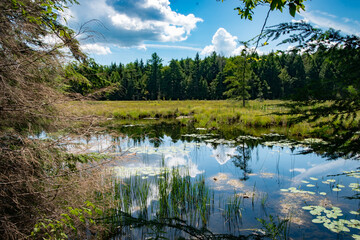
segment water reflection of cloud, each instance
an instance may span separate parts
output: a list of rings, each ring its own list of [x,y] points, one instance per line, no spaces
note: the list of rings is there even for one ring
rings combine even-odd
[[[133,147],[129,149],[129,153],[130,152],[141,154],[155,154],[160,155],[173,154],[182,153],[186,154],[190,152],[189,148],[187,146],[187,148],[175,146],[161,146],[157,148],[152,146],[146,145],[142,145],[144,146]]]
[[[212,155],[220,165],[223,165],[229,161],[232,157],[232,156],[236,155],[235,152],[236,152],[236,148],[225,146],[227,145],[219,145],[216,147],[217,148],[212,150]]]
[[[191,155],[195,148],[198,149],[199,147],[206,146],[220,166],[227,163],[232,157],[236,155],[236,148],[230,145],[224,144],[219,144],[215,149],[211,144],[205,143],[185,142],[187,143],[175,144],[165,142],[158,147],[155,147],[147,140],[138,145],[129,144],[126,140],[126,138],[114,138],[113,136],[104,134],[106,135],[99,135],[88,138],[81,138],[71,137],[71,143],[68,147],[68,150],[74,153],[99,152],[110,154],[110,155],[120,153],[125,150],[130,153],[137,155],[130,158],[131,162],[128,161],[125,165],[121,164],[123,167],[127,167],[129,172],[125,175],[143,172],[138,169],[143,168],[160,168],[163,160],[164,166],[169,169],[174,168],[179,168],[181,176],[188,174],[192,177],[204,173],[204,170],[200,170],[198,165],[193,162]]]
[[[350,169],[350,170],[355,168],[359,166],[359,162],[350,160],[339,159],[341,160],[326,162],[312,166],[311,168],[307,169],[300,174],[298,175],[294,178],[294,182],[300,182],[301,180],[316,176],[326,176],[333,172],[334,174],[338,174],[345,170]]]
[[[104,136],[94,136],[90,138],[84,139],[86,138],[79,138],[73,137],[68,140],[66,144],[66,148],[68,152],[75,153],[81,153],[98,152],[102,152],[107,151],[112,148],[111,147],[116,145],[116,141],[115,143],[110,136],[106,136],[102,135]]]
[[[182,167],[179,171],[180,176],[190,175],[191,177],[195,177],[199,174],[205,173],[203,169],[201,172],[198,168],[198,165],[192,162],[190,157],[189,154],[179,153],[175,154],[168,154],[164,156],[164,162],[166,167],[170,169],[175,168]]]
[[[193,162],[190,155],[192,145],[188,145],[186,146],[183,144],[176,146],[161,146],[156,148],[148,144],[144,144],[143,146],[135,147],[130,149],[130,152],[136,153],[136,158],[133,158],[132,161],[121,167],[128,170],[128,174],[126,176],[137,174],[145,174],[145,175],[149,172],[155,172],[156,176],[163,168],[170,170],[174,168],[178,168],[180,176],[184,177],[188,175],[192,177],[195,177],[200,174],[204,173],[204,170],[199,170],[198,165]]]
[[[306,169],[304,168],[296,168],[288,170],[291,172],[297,172],[302,173],[306,172]]]

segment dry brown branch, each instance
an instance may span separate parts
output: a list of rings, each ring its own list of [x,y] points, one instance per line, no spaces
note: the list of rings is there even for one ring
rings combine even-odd
[[[47,141],[42,141],[15,136],[0,136],[0,158],[4,160],[0,162],[0,180],[1,184],[0,193],[0,226],[1,224],[0,234],[9,239],[21,239],[32,230],[36,222],[40,220],[45,216],[50,219],[57,219],[67,206],[82,206],[85,200],[93,199],[93,194],[95,191],[100,192],[110,191],[112,184],[108,179],[106,168],[115,161],[125,157],[126,152],[124,152],[116,158],[112,158],[98,162],[93,162],[86,164],[79,164],[76,170],[70,170],[63,165],[63,154],[55,147],[49,147],[54,143]],[[99,204],[104,207],[111,205],[111,201]],[[104,148],[104,153],[108,150]]]
[[[0,235],[2,239],[22,239],[27,237],[38,220],[44,217],[56,217],[62,212],[66,202],[72,202],[77,207],[96,190],[101,190],[99,178],[102,174],[101,170],[106,164],[89,165],[81,167],[78,171],[71,171],[67,168],[63,158],[64,154],[56,141],[41,141],[27,137],[35,130],[49,129],[54,121],[67,116],[59,116],[53,105],[66,99],[57,91],[57,87],[62,84],[58,80],[62,74],[62,63],[65,53],[60,50],[66,46],[76,59],[84,60],[85,56],[79,49],[79,45],[76,36],[84,32],[84,28],[76,34],[59,23],[51,14],[46,13],[46,4],[52,4],[53,9],[73,1],[55,0],[51,1],[41,0],[35,1],[31,0],[13,1],[0,1],[0,187]],[[55,44],[44,41],[46,36],[56,36]]]

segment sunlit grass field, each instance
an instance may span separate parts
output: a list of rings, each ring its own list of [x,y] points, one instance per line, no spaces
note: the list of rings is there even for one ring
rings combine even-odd
[[[310,124],[305,122],[296,124],[290,124],[290,117],[286,115],[279,115],[275,113],[283,113],[288,110],[284,107],[285,101],[276,100],[256,101],[248,101],[246,107],[243,107],[241,102],[225,100],[214,101],[202,100],[188,100],[184,101],[75,101],[59,106],[62,110],[74,116],[100,116],[110,120],[115,120],[127,124],[146,121],[149,119],[170,120],[175,120],[184,125],[191,123],[197,128],[218,129],[225,129],[232,128],[243,129],[247,132],[255,135],[261,129],[261,133],[266,132],[275,132],[291,136],[309,136],[313,130]]]

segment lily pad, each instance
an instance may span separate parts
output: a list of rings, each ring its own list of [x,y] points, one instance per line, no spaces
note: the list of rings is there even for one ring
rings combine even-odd
[[[318,218],[316,218],[311,221],[314,223],[324,223],[324,221]]]
[[[312,177],[310,177],[310,179],[315,181],[319,179],[318,178]]]
[[[337,191],[337,192],[342,190],[339,188],[334,188],[331,190],[336,191]]]
[[[350,183],[349,186],[351,188],[358,188],[359,187],[359,183]]]
[[[303,180],[300,182],[308,184],[310,182]]]
[[[356,211],[350,211],[350,214],[357,215],[359,215],[360,213]]]
[[[357,240],[360,240],[360,235],[354,234],[353,233],[352,237]]]
[[[312,184],[308,184],[305,186],[310,187],[314,187],[316,186]]]
[[[302,208],[302,209],[307,210],[312,210],[316,207],[314,206],[305,206],[303,207]]]
[[[321,215],[321,211],[316,210],[312,210],[311,209],[310,214],[315,215],[321,216],[319,215]]]
[[[326,192],[320,192],[319,194],[324,196],[327,195]]]

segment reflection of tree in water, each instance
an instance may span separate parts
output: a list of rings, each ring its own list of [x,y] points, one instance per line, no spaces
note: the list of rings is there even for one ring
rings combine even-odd
[[[248,165],[249,160],[251,160],[251,149],[247,147],[245,143],[242,143],[242,144],[236,147],[236,152],[239,154],[231,156],[231,159],[234,165],[242,170],[243,170],[243,177],[239,179],[245,181],[249,179],[249,178],[248,174],[252,173],[252,171],[249,167],[249,163]]]

